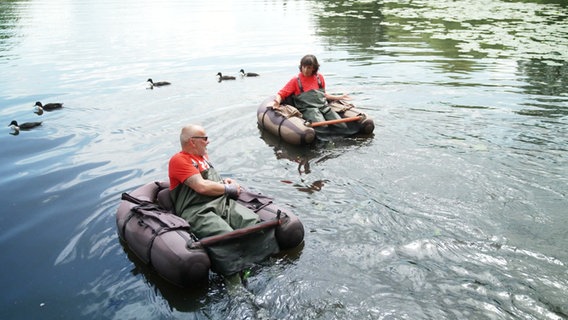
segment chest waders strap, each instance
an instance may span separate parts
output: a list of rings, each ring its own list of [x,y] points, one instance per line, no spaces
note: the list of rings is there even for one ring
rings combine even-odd
[[[300,78],[298,75],[297,79],[298,85],[301,93],[303,93],[304,92],[303,87],[300,80]],[[321,80],[319,76],[319,74],[317,74],[316,77],[318,84],[319,89],[322,89],[323,87]]]

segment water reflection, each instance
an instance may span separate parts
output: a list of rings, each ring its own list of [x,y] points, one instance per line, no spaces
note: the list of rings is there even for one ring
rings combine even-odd
[[[317,31],[318,36],[322,37],[326,44],[331,47],[338,46],[344,47],[347,51],[354,51],[354,56],[359,56],[358,60],[372,60],[377,54],[377,44],[386,42],[387,38],[385,35],[384,17],[382,11],[384,4],[380,1],[318,1],[318,5],[314,9],[316,20],[318,26]],[[366,52],[366,56],[361,54]]]
[[[200,301],[207,297],[208,286],[219,287],[222,283],[222,278],[212,273],[208,283],[203,283],[191,288],[181,288],[170,283],[165,280],[151,268],[146,265],[127,248],[121,243],[123,250],[127,255],[128,259],[132,261],[134,266],[130,271],[131,275],[135,276],[142,275],[144,280],[151,287],[155,288],[157,292],[166,300],[171,308],[180,311],[188,312],[197,310],[201,305]]]
[[[399,7],[387,5],[388,9],[385,13],[387,23],[394,23],[403,36],[405,34],[412,39],[426,42],[434,48],[440,48],[446,57],[472,57],[479,58],[512,57],[519,59],[532,59],[537,58],[549,61],[561,61],[566,59],[567,52],[561,52],[560,48],[566,45],[568,38],[568,29],[556,22],[561,16],[565,20],[568,15],[565,7],[552,5],[527,4],[522,2],[482,1],[471,2],[459,1],[451,2],[436,0]]]
[[[309,182],[308,175],[312,172],[311,165],[321,165],[326,161],[340,157],[344,152],[351,152],[366,145],[372,141],[374,134],[367,135],[363,134],[355,135],[347,138],[343,137],[324,141],[318,139],[313,145],[292,145],[285,142],[274,135],[267,132],[259,128],[262,140],[269,146],[273,148],[276,159],[284,159],[297,164],[297,171],[301,178],[300,181],[295,182],[288,180],[283,180],[282,183],[291,184],[299,191],[310,194],[321,191],[324,187],[330,181],[326,179],[320,179]]]
[[[16,44],[12,43],[12,38],[16,35],[14,30],[17,26],[19,18],[18,13],[17,6],[20,2],[5,1],[1,1],[0,4],[0,59],[4,59],[6,57],[4,53],[10,51]]]
[[[381,2],[367,1],[322,1],[314,8],[318,27],[318,35],[322,37],[330,47],[341,46],[358,59],[375,60],[378,53],[385,55],[399,55],[424,56],[441,55],[449,59],[440,65],[448,72],[472,71],[477,63],[474,59],[511,57],[518,60],[538,61],[545,64],[563,64],[568,58],[568,51],[559,49],[568,47],[568,29],[565,24],[559,22],[568,19],[568,12],[566,2],[558,1],[537,1],[532,5],[515,1],[506,2],[498,1],[469,2],[461,1],[445,1],[411,2],[407,5],[402,5],[395,0]],[[543,5],[552,3],[557,5]]]
[[[527,84],[523,88],[528,95],[536,95],[533,101],[526,103],[530,108],[518,110],[517,113],[523,115],[536,116],[550,118],[558,118],[568,116],[568,63],[564,62],[559,64],[552,65],[543,63],[543,61],[534,59],[518,62],[518,69],[525,77]],[[559,97],[567,97],[563,99]]]
[[[254,315],[263,313],[263,306],[256,301],[260,297],[255,297],[255,287],[264,285],[271,280],[274,269],[283,269],[299,260],[303,252],[304,241],[299,246],[290,250],[281,252],[262,263],[250,268],[248,277],[241,283],[228,283],[220,276],[211,272],[208,280],[201,285],[191,288],[181,288],[168,282],[158,275],[153,269],[146,265],[127,248],[121,243],[123,251],[134,265],[133,269],[125,270],[130,276],[131,281],[117,280],[117,274],[106,274],[95,281],[101,285],[114,288],[105,299],[101,299],[101,293],[91,292],[84,292],[83,294],[96,294],[99,301],[86,309],[91,311],[84,314],[94,316],[102,310],[111,318],[118,319],[135,311],[138,315],[142,312],[152,314],[154,308],[150,306],[142,306],[127,299],[121,300],[116,297],[135,295],[135,291],[146,290],[158,304],[167,303],[169,309],[184,313],[190,312],[207,315],[228,313],[237,320],[248,314]],[[252,319],[257,319],[253,315]]]

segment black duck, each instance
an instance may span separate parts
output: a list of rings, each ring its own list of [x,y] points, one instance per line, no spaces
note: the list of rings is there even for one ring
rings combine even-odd
[[[152,82],[154,81],[150,78],[146,81],[150,83],[150,89],[152,89],[154,87],[159,87],[164,86],[171,85],[171,83],[166,81],[164,81]]]
[[[217,76],[219,80],[219,81],[226,80],[235,80],[236,78],[237,77],[231,76],[222,75],[222,74],[223,73],[219,72],[218,71]]]
[[[244,77],[256,77],[260,75],[257,73],[245,72],[242,68],[240,71],[241,76]]]
[[[39,101],[37,101],[34,106],[35,108],[34,114],[35,113],[39,115],[43,114],[44,111],[51,111],[63,108],[63,103],[48,103],[44,105]]]

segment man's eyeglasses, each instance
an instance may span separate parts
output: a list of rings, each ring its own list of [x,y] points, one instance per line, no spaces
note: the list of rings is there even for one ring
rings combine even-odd
[[[194,136],[190,138],[195,139],[203,139],[204,141],[208,141],[208,136]]]

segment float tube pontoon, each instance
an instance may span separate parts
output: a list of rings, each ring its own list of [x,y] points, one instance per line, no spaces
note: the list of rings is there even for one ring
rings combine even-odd
[[[277,136],[289,144],[298,145],[311,144],[317,137],[317,130],[315,128],[338,123],[347,123],[352,129],[352,133],[371,134],[374,130],[374,121],[367,115],[350,104],[343,100],[337,101],[329,102],[329,106],[340,115],[342,119],[313,123],[306,122],[301,116],[283,113],[272,108],[274,97],[269,97],[260,104],[257,110],[257,120],[259,128]],[[293,106],[282,104],[283,109],[296,110]]]
[[[169,191],[169,182],[151,182],[129,193],[124,193],[116,214],[116,221],[118,234],[123,243],[144,263],[151,266],[161,277],[174,284],[183,287],[193,287],[207,281],[211,266],[211,262],[205,248],[210,245],[225,241],[238,241],[238,237],[266,228],[275,228],[275,237],[280,251],[294,248],[303,242],[304,228],[297,216],[287,210],[277,207],[269,197],[247,191],[241,192],[237,201],[255,212],[259,215],[261,222],[251,227],[236,230],[222,235],[198,239],[192,234],[190,225],[183,219],[174,213]]]

